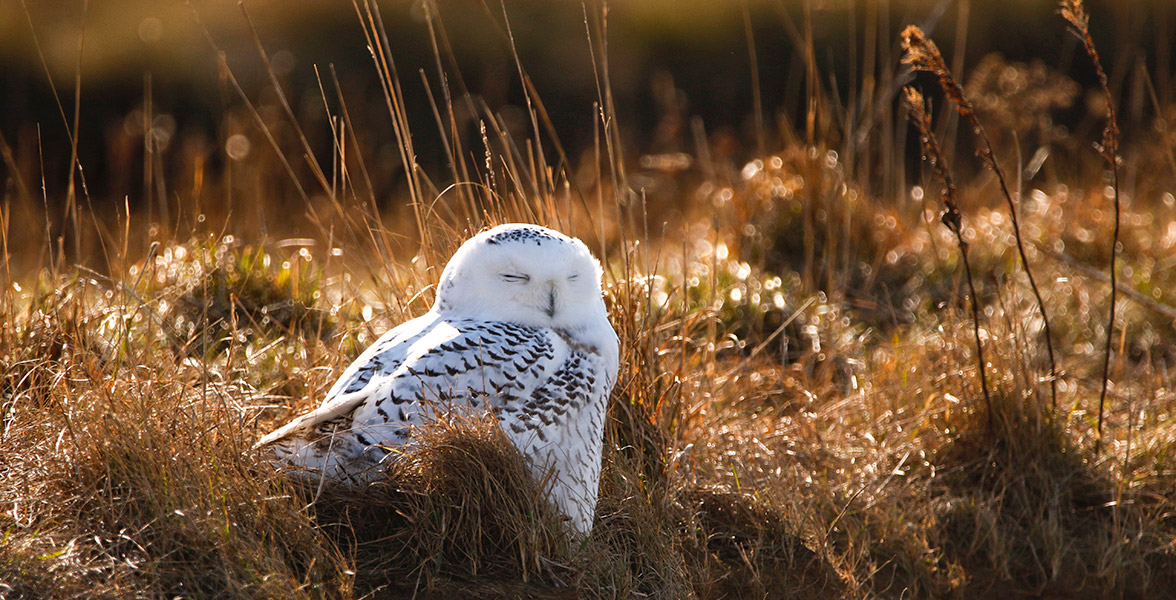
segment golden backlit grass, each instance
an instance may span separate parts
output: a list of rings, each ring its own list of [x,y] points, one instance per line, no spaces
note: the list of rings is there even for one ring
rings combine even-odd
[[[603,80],[599,142],[576,175],[546,137],[545,152],[500,133],[491,114],[474,163],[463,160],[464,192],[437,190],[446,175],[410,171],[409,204],[380,211],[358,184],[317,185],[311,170],[291,169],[312,192],[298,210],[301,237],[269,237],[257,223],[209,205],[181,236],[154,229],[137,215],[62,218],[100,259],[75,268],[69,244],[19,245],[43,220],[15,185],[5,189],[5,285],[0,340],[0,593],[17,598],[451,598],[906,598],[1155,597],[1176,586],[1176,399],[1170,367],[1175,359],[1176,206],[1160,183],[1123,194],[1118,309],[1101,448],[1097,446],[1110,250],[1114,205],[1092,150],[1088,176],[1042,178],[1019,186],[1020,250],[996,181],[984,173],[957,180],[960,238],[939,222],[938,186],[929,179],[905,198],[882,197],[832,141],[790,145],[745,164],[707,164],[701,151],[687,158],[705,178],[669,202],[629,192],[628,177],[673,177],[627,170]],[[439,269],[460,240],[484,226],[510,219],[545,223],[586,239],[606,264],[606,299],[622,345],[621,373],[609,407],[601,495],[594,532],[585,540],[570,538],[515,451],[491,421],[438,422],[385,479],[365,488],[343,489],[286,479],[251,448],[261,435],[317,403],[347,362],[388,327],[427,310]],[[1038,301],[1020,274],[1021,260],[1031,264],[1051,323],[1058,377],[1051,383]],[[261,181],[290,177],[274,156],[261,152],[234,168]],[[333,156],[331,183],[360,179],[358,156]],[[590,13],[588,33],[603,78],[606,22]],[[406,127],[394,76],[380,67],[392,116]],[[977,118],[1000,113],[1000,95],[964,85],[969,96],[983,96]],[[1144,136],[1122,150],[1126,167],[1157,151]],[[258,186],[252,199],[274,215],[292,210]],[[304,147],[288,122],[278,148],[298,158]],[[357,6],[375,46],[381,30],[377,14]],[[981,391],[976,339],[984,348],[989,402]],[[962,277],[961,238],[975,276],[972,294]],[[548,135],[536,100],[533,134]]]

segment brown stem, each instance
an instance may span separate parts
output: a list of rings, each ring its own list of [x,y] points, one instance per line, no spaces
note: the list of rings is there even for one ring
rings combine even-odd
[[[1094,66],[1106,103],[1107,122],[1103,134],[1103,140],[1099,148],[1100,153],[1111,168],[1114,210],[1114,222],[1112,242],[1110,253],[1110,303],[1108,320],[1105,330],[1105,342],[1095,446],[1095,454],[1099,452],[1101,444],[1105,404],[1109,383],[1109,371],[1117,298],[1117,277],[1116,264],[1120,230],[1120,214],[1121,210],[1118,169],[1118,133],[1117,116],[1107,78],[1089,30],[1089,17],[1085,12],[1082,0],[1062,0],[1060,12],[1063,17],[1072,27],[1071,31],[1082,43]]]
[[[1019,257],[1042,317],[1045,342],[1050,368],[1051,405],[1056,411],[1057,397],[1057,367],[1052,342],[1052,332],[1046,308],[1026,255],[1016,204],[1008,188],[1005,175],[996,159],[989,137],[976,115],[972,105],[965,96],[963,89],[953,77],[936,45],[916,25],[907,27],[902,33],[902,43],[907,54],[902,60],[914,69],[931,73],[935,75],[945,96],[955,104],[959,113],[972,125],[982,144],[976,153],[996,175],[1008,207]]]
[[[934,133],[931,118],[922,94],[913,88],[908,87],[904,89],[909,120],[916,126],[920,133],[925,158],[932,166],[935,177],[940,183],[943,189],[941,198],[945,208],[941,216],[941,222],[955,235],[963,264],[969,291],[969,298],[972,317],[980,383],[987,410],[989,433],[995,434],[995,416],[986,377],[986,364],[979,326],[979,314],[976,291],[968,257],[968,245],[963,236],[962,215],[958,208],[955,195],[957,189],[947,162],[942,153]]]

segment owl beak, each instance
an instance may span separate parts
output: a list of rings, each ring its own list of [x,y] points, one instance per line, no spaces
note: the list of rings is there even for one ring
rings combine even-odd
[[[543,311],[550,317],[554,317],[556,310],[556,288],[554,282],[549,282],[547,290],[547,304]]]

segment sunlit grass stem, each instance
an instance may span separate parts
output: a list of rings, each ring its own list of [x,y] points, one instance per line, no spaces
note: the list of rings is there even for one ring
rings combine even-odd
[[[1089,31],[1089,18],[1085,11],[1082,0],[1062,0],[1060,14],[1071,25],[1071,31],[1082,44],[1095,69],[1106,106],[1106,121],[1102,142],[1097,148],[1112,174],[1114,221],[1110,252],[1109,276],[1110,295],[1105,337],[1097,422],[1097,436],[1095,442],[1095,452],[1098,453],[1102,440],[1105,402],[1109,384],[1109,372],[1116,312],[1117,290],[1117,270],[1116,265],[1120,234],[1121,210],[1119,176],[1119,130],[1113,95],[1109,89],[1108,78],[1102,66],[1099,55]]]
[[[964,240],[962,218],[956,199],[956,184],[936,138],[925,99],[919,91],[910,86],[903,89],[910,122],[919,130],[925,159],[931,165],[935,179],[939,182],[942,188],[941,199],[945,207],[940,220],[952,232],[956,239],[969,291],[969,299],[977,357],[978,375],[985,402],[990,435],[995,433],[994,409],[987,382],[985,354],[980,332],[980,320],[977,296],[968,255],[968,243]]]
[[[935,75],[944,95],[955,104],[958,112],[971,124],[979,139],[977,154],[996,176],[1008,208],[1019,258],[1037,303],[1043,326],[1043,335],[1049,363],[1049,379],[1051,394],[1051,407],[1056,410],[1057,402],[1057,379],[1058,375],[1052,339],[1052,333],[1046,306],[1027,257],[1018,214],[1017,204],[1009,190],[1004,172],[996,159],[992,144],[971,103],[964,94],[963,88],[952,75],[935,43],[927,37],[919,27],[911,25],[905,28],[901,35],[903,48],[907,52],[902,61],[918,71],[924,71]]]

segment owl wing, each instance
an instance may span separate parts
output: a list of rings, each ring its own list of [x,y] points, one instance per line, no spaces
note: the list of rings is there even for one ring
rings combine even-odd
[[[425,334],[440,320],[435,313],[429,313],[401,324],[386,332],[348,366],[333,385],[324,398],[322,405],[327,405],[339,395],[359,391],[365,388],[374,375],[393,372],[401,364],[407,355],[408,348]]]
[[[360,443],[367,445],[399,445],[408,441],[411,428],[432,420],[437,413],[463,414],[490,409],[497,414],[525,403],[533,393],[544,385],[567,357],[568,349],[556,336],[545,330],[504,322],[473,319],[461,319],[439,322],[415,343],[400,366],[392,372],[373,376],[368,383],[369,400],[355,410],[352,429]]]
[[[321,406],[260,439],[258,447],[278,443],[288,446],[281,453],[294,462],[316,467],[332,461],[318,454],[333,452],[345,461],[362,454],[387,453],[389,448],[407,442],[411,427],[426,423],[437,412],[456,412],[485,409],[487,403],[493,411],[520,410],[566,358],[570,350],[562,340],[546,331],[505,322],[470,319],[450,320],[426,315],[421,323],[409,322],[388,333],[366,350],[340,377]],[[331,437],[329,446],[320,442],[324,437]]]
[[[373,376],[390,373],[400,366],[412,344],[425,335],[438,320],[436,314],[430,313],[401,324],[387,332],[365,350],[343,373],[331,388],[318,408],[295,419],[284,426],[268,434],[256,443],[255,447],[268,445],[301,430],[310,429],[321,424],[349,416],[366,400],[369,394],[364,392]]]
[[[439,323],[417,341],[400,367],[390,374],[374,375],[361,393],[369,393],[351,416],[343,445],[336,447],[334,456],[313,455],[304,463],[337,477],[365,478],[400,446],[410,443],[412,428],[434,419],[438,413],[455,414],[491,409],[510,440],[529,461],[537,479],[543,481],[550,475],[550,499],[580,533],[590,531],[595,508],[601,465],[605,408],[616,374],[615,353],[581,344],[566,332],[494,321],[459,320]]]

